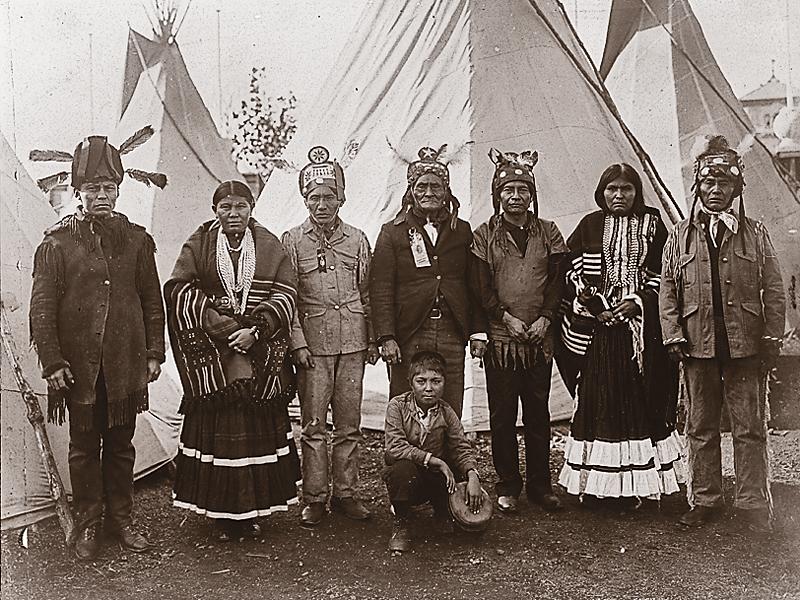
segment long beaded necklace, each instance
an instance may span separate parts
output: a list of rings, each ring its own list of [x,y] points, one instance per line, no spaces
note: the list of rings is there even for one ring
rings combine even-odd
[[[245,232],[240,244],[237,248],[232,248],[225,232],[219,231],[216,245],[217,271],[227,296],[230,300],[235,312],[243,314],[246,308],[248,295],[252,285],[255,271],[255,248],[252,233],[248,227]],[[238,268],[234,270],[230,252],[239,251]],[[236,299],[240,293],[241,300]]]

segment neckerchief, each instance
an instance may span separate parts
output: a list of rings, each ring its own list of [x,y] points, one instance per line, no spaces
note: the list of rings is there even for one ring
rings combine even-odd
[[[735,235],[738,231],[739,220],[731,207],[723,211],[714,211],[710,210],[700,203],[700,209],[704,214],[708,216],[709,222],[709,231],[713,244],[717,247],[716,236],[720,221]]]

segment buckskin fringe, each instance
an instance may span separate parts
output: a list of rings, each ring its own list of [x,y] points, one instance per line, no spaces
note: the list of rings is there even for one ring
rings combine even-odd
[[[146,385],[144,387],[119,400],[108,400],[108,428],[131,425],[135,423],[136,415],[148,409],[149,399],[148,389]]]
[[[528,345],[518,344],[514,342],[506,342],[494,340],[489,343],[489,351],[484,360],[496,368],[504,370],[519,370],[530,369],[536,364],[537,358],[541,351],[539,347],[532,347]]]
[[[57,292],[59,296],[63,295],[65,288],[64,265],[63,256],[53,243],[46,241],[37,248],[34,256],[33,273],[34,278],[44,273],[48,274],[55,284]]]
[[[47,417],[49,423],[53,423],[60,426],[63,425],[66,419],[66,404],[63,392],[59,392],[48,389],[48,406]]]

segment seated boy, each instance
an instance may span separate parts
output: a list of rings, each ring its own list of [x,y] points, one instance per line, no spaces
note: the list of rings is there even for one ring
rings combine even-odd
[[[449,520],[448,495],[456,492],[456,479],[449,464],[461,475],[468,478],[464,500],[473,512],[478,512],[481,505],[481,489],[474,452],[464,433],[460,420],[450,406],[442,400],[445,383],[445,361],[439,353],[421,350],[411,358],[408,373],[411,390],[390,400],[387,409],[385,424],[385,461],[387,466],[383,475],[395,516],[395,523],[388,549],[399,553],[410,549],[408,521],[411,506],[430,501],[436,517]]]

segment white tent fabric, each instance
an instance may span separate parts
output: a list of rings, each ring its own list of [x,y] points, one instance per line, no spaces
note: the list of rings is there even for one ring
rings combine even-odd
[[[0,141],[2,219],[0,223],[2,239],[2,302],[10,321],[14,342],[19,353],[24,374],[38,396],[46,415],[46,386],[41,376],[35,353],[29,348],[28,319],[33,253],[42,238],[43,231],[56,222],[57,216],[26,172],[4,136]],[[0,520],[3,530],[29,524],[53,514],[53,503],[32,427],[27,419],[23,400],[5,352],[2,352],[2,409],[0,416],[2,431],[2,513]],[[164,375],[150,389],[150,410],[138,416],[134,443],[137,453],[134,475],[140,477],[156,469],[173,458],[176,454],[180,422],[176,414],[180,394],[168,375]],[[48,424],[47,430],[58,468],[67,490],[71,489],[67,464],[68,442],[68,427]]]
[[[157,262],[162,282],[169,276],[181,246],[192,232],[204,221],[213,218],[211,199],[215,189],[223,180],[242,179],[232,160],[230,143],[221,138],[208,110],[190,76],[176,41],[167,34],[162,41],[153,41],[130,29],[123,92],[123,104],[120,120],[111,141],[118,144],[147,123],[157,132],[148,142],[131,154],[131,164],[143,170],[162,172],[167,175],[168,183],[164,190],[144,185],[126,178],[121,187],[118,208],[132,220],[146,227],[153,236],[158,247]]]
[[[723,134],[733,147],[742,146],[746,185],[744,196],[747,215],[764,221],[778,253],[788,294],[787,313],[789,327],[800,327],[800,312],[796,300],[796,281],[800,276],[800,201],[778,171],[768,150],[752,139],[755,129],[719,67],[704,36],[702,29],[687,0],[613,0],[601,72],[625,121],[650,154],[656,166],[675,197],[684,199],[684,205],[692,203],[693,164],[699,141],[707,134]]]
[[[344,220],[364,230],[373,242],[381,225],[397,214],[406,185],[406,165],[423,145],[435,147],[447,142],[451,157],[451,188],[462,204],[460,215],[476,227],[493,213],[490,191],[493,166],[487,154],[492,146],[506,151],[538,150],[540,159],[536,169],[540,215],[556,221],[566,238],[583,215],[597,208],[592,195],[600,174],[609,164],[624,161],[640,167],[636,154],[612,114],[559,44],[565,43],[587,73],[595,73],[557,0],[473,0],[417,2],[412,0],[389,0],[367,4],[332,72],[328,73],[317,99],[284,155],[293,168],[273,171],[255,208],[258,219],[279,233],[301,222],[306,212],[297,188],[297,169],[307,163],[306,154],[313,145],[325,145],[345,168],[347,201],[340,212]],[[474,422],[473,415],[485,414],[486,403],[482,371],[476,369],[466,381],[476,381],[472,402],[467,389],[464,423]],[[555,375],[550,410],[557,419],[571,416],[572,400]],[[388,388],[383,370],[372,370],[364,383],[368,394],[385,399]],[[660,206],[653,187],[645,182],[646,203]],[[479,417],[484,430],[489,421]]]

